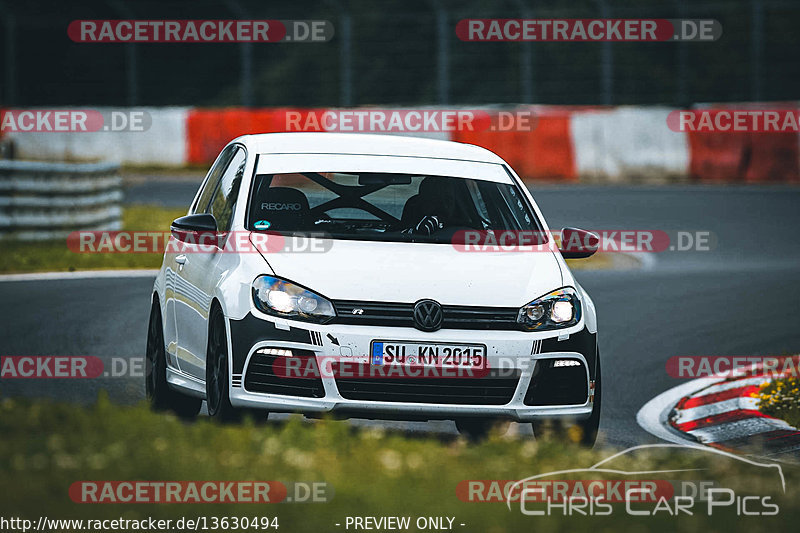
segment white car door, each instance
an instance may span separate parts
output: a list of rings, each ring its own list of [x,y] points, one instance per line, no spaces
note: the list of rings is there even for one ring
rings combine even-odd
[[[179,307],[187,305],[187,297],[184,290],[183,277],[179,277],[184,268],[187,255],[185,252],[187,245],[171,236],[167,246],[164,260],[165,268],[165,295],[164,332],[168,363],[172,366],[185,371],[187,364],[180,364],[184,354],[179,350],[177,317]],[[206,209],[231,156],[231,150],[225,150],[217,158],[204,179],[203,183],[189,210],[189,214],[203,213]],[[180,315],[186,314],[182,308]]]
[[[177,277],[180,287],[181,302],[176,306],[177,329],[181,370],[201,379],[205,379],[205,363],[208,329],[208,319],[215,288],[220,275],[218,266],[224,252],[219,248],[205,244],[187,244],[185,253],[177,259],[182,262],[178,266]],[[242,147],[232,146],[225,162],[225,166],[204,208],[202,204],[198,205],[197,213],[208,213],[214,216],[217,222],[217,230],[225,239],[230,229],[236,201],[243,176],[246,160],[246,152]]]

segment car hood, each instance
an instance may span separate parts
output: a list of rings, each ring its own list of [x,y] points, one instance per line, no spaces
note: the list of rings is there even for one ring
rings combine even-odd
[[[322,252],[275,252],[262,255],[277,276],[292,281],[332,299],[398,302],[414,302],[428,297],[444,304],[518,307],[554,289],[561,287],[563,279],[559,265],[552,251],[514,252],[462,252],[447,244],[396,243],[338,240],[328,240],[329,250]]]

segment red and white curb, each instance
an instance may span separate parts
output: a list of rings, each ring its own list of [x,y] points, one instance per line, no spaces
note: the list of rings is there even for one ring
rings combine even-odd
[[[772,380],[774,375],[756,375],[752,372],[739,377],[713,377],[696,379],[664,392],[644,405],[637,414],[637,421],[641,427],[658,437],[674,443],[698,443],[729,451],[756,451],[760,455],[800,455],[800,431],[784,421],[765,414],[758,410],[758,392],[761,385]]]

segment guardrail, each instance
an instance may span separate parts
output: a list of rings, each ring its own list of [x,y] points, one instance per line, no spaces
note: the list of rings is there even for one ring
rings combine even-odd
[[[0,165],[0,240],[41,240],[65,238],[70,232],[77,230],[118,230],[122,228],[122,212],[121,203],[123,198],[122,179],[118,174],[119,164],[113,163],[75,164],[1,160]]]

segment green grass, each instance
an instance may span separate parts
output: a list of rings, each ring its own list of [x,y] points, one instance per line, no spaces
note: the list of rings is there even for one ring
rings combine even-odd
[[[118,269],[156,269],[160,267],[163,254],[159,253],[75,253],[68,248],[65,240],[34,242],[0,242],[3,251],[0,255],[0,273]],[[186,214],[186,209],[171,209],[155,206],[140,205],[126,207],[123,212],[123,229],[127,231],[169,231],[170,223],[176,218]]]
[[[630,476],[634,479],[682,479],[711,480],[740,494],[768,495],[781,507],[777,517],[738,517],[734,507],[717,510],[709,517],[703,504],[694,507],[694,516],[631,517],[626,514],[624,504],[615,504],[612,516],[535,517],[522,515],[517,504],[509,511],[503,503],[472,503],[459,501],[455,491],[458,481],[480,479],[510,480],[567,468],[586,468],[612,452],[592,451],[570,445],[538,443],[529,438],[492,436],[487,442],[474,446],[461,439],[439,439],[428,436],[413,437],[378,429],[357,429],[343,421],[270,423],[220,426],[205,418],[189,423],[164,414],[153,414],[144,406],[118,407],[101,397],[93,407],[84,408],[63,404],[6,399],[0,402],[0,491],[0,516],[67,518],[177,518],[183,516],[278,516],[282,532],[344,531],[345,516],[455,516],[455,531],[490,533],[537,531],[782,531],[800,518],[800,508],[796,505],[800,479],[796,467],[784,466],[788,491],[784,494],[775,470],[757,467],[716,455],[680,450],[637,452],[614,461],[613,466],[622,470],[703,469],[695,472]],[[194,480],[325,481],[334,495],[330,503],[222,504],[75,504],[68,498],[68,487],[77,480]],[[652,509],[652,504],[636,503],[635,509]],[[603,479],[603,474],[591,474],[582,479]]]
[[[784,420],[795,428],[800,428],[800,378],[786,378],[784,379],[777,379],[763,385],[759,393],[759,409],[763,412],[770,415]]]

